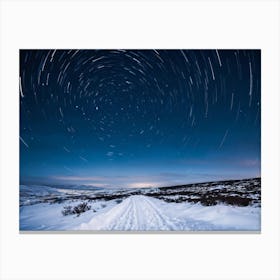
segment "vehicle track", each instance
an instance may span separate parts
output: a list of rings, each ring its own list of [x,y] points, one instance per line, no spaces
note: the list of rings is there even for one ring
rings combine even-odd
[[[127,198],[121,203],[112,208],[107,212],[97,215],[87,224],[82,224],[80,229],[103,230],[173,230],[178,229],[171,219],[162,213],[158,207],[154,204],[151,198],[144,196],[140,195],[136,195]]]

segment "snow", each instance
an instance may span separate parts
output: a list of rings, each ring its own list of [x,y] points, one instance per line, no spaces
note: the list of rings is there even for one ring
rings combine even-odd
[[[102,188],[84,185],[58,186],[20,186],[20,230],[24,231],[43,230],[53,231],[58,230],[131,231],[250,231],[261,231],[261,195],[260,191],[261,183],[259,178],[225,181],[193,184],[162,188],[114,188]]]
[[[109,208],[109,209],[116,205],[116,201],[111,201],[106,203],[101,201],[97,202],[90,203],[92,209],[79,215],[81,216],[73,215],[63,216],[62,213],[63,207],[69,205],[74,206],[80,203],[76,201],[71,203],[42,203],[20,207],[20,230],[72,230],[76,227],[85,222],[89,222],[97,213],[101,213]]]
[[[54,188],[46,186],[42,186],[38,185],[32,186],[20,185],[20,188],[21,196],[28,196],[33,195],[40,196],[55,195],[60,194],[59,190],[56,188]]]
[[[167,203],[154,198],[138,195],[140,196],[131,196],[126,199],[120,204],[94,217],[88,223],[83,223],[75,229],[84,230],[199,230],[260,230],[260,209],[252,207],[237,207],[221,205],[206,207],[199,204],[181,203]]]

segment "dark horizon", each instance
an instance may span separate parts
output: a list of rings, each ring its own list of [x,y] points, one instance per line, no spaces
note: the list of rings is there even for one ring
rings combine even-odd
[[[127,188],[163,188],[178,187],[186,185],[186,186],[191,185],[201,184],[208,183],[216,183],[230,181],[241,181],[246,180],[261,179],[261,175],[257,177],[242,178],[236,179],[232,179],[232,178],[220,180],[210,181],[206,181],[190,182],[185,184],[175,185],[158,186],[158,187],[153,186],[147,187],[140,187],[142,186],[136,187],[126,187]],[[99,187],[92,185],[83,184],[79,185],[75,184],[69,185],[71,184],[60,184],[40,183],[36,183],[24,182],[20,182],[20,185],[33,186],[38,186],[42,185],[42,186],[58,188],[63,187],[67,188],[68,187],[72,187],[77,186],[81,187],[98,188],[105,188],[103,189],[109,188],[113,188],[111,189],[118,188],[126,188],[121,186],[115,186]]]
[[[261,139],[261,50],[20,50],[20,185],[24,182],[46,184],[90,185],[100,187],[108,187],[167,186],[210,181],[260,177],[261,167],[260,143]]]

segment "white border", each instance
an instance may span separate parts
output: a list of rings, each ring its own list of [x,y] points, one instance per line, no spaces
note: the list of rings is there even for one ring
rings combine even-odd
[[[260,1],[141,1],[124,2],[118,1],[25,1],[1,0],[1,23],[1,83],[0,109],[1,133],[1,174],[0,213],[1,247],[0,279],[199,279],[280,279],[279,263],[280,215],[279,190],[280,186],[279,173],[280,168],[279,159],[279,76],[279,2],[266,0]],[[131,235],[104,235],[100,234],[88,235],[63,234],[53,235],[19,234],[18,225],[18,51],[22,48],[262,48],[262,233],[257,235],[245,234],[229,234]]]

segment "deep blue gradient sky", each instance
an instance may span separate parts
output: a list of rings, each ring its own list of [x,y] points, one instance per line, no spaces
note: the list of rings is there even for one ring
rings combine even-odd
[[[20,50],[20,184],[83,184],[108,187],[137,187],[179,185],[184,183],[260,176],[261,54],[259,50]]]

